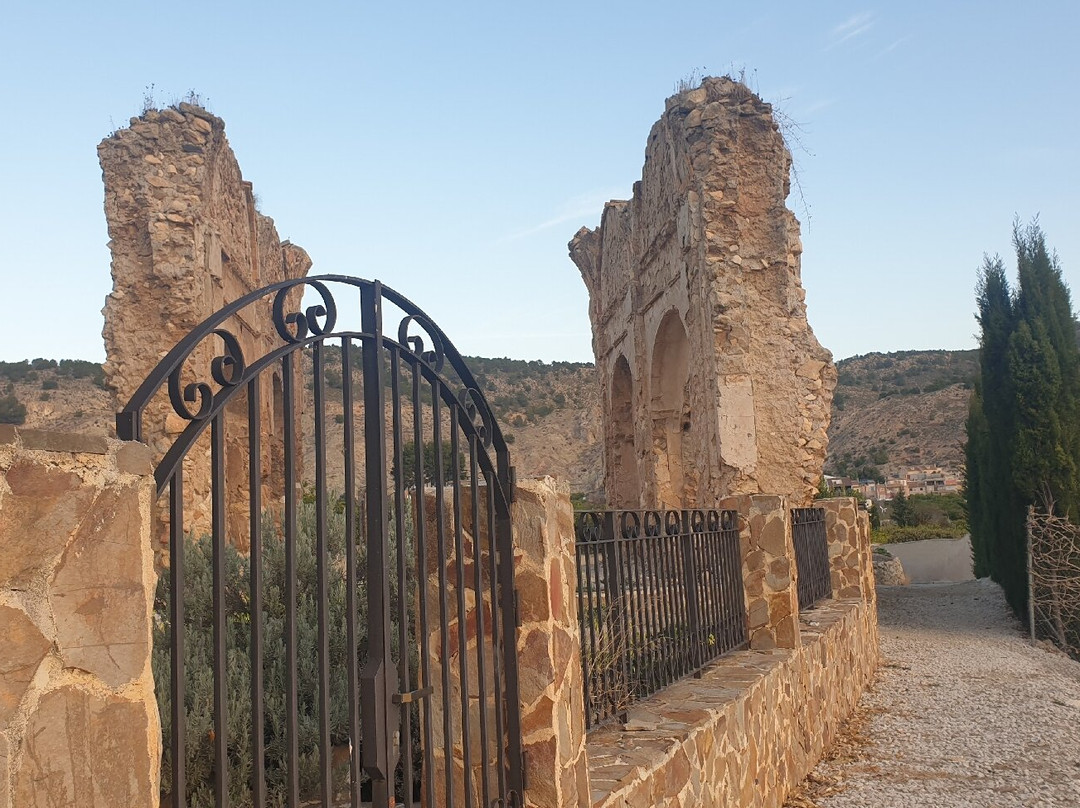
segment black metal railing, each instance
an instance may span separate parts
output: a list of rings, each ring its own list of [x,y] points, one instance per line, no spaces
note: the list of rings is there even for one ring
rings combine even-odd
[[[698,674],[709,661],[746,644],[747,636],[737,511],[689,510],[685,511],[586,511],[576,514],[577,591],[581,634],[586,725],[590,728],[614,718],[624,719],[629,705],[690,674]]]
[[[831,578],[824,508],[798,508],[792,510],[792,535],[796,558],[798,585],[799,610],[811,609],[821,600],[831,596]]]

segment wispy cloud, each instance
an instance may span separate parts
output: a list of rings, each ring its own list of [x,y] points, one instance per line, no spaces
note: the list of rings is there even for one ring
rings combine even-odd
[[[798,109],[799,116],[808,116],[833,106],[836,102],[836,98],[825,98],[809,104],[808,106]]]
[[[911,38],[909,34],[896,40],[877,54],[878,59],[879,58],[886,55],[897,49],[901,45]]]
[[[837,25],[830,31],[828,44],[826,50],[836,47],[869,31],[875,25],[874,12],[866,11],[854,15]]]
[[[620,198],[620,190],[614,189],[590,192],[573,198],[560,205],[550,218],[533,225],[511,233],[500,238],[499,242],[515,241],[566,223],[576,221],[597,221],[607,200]]]

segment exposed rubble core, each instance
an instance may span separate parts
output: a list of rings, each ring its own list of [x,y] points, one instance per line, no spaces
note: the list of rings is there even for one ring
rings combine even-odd
[[[750,493],[784,494],[797,503],[810,501],[822,473],[836,372],[829,352],[819,344],[808,324],[800,273],[801,242],[798,221],[786,206],[791,158],[769,106],[742,84],[725,78],[707,78],[700,87],[668,98],[665,113],[650,132],[643,172],[630,200],[608,202],[598,230],[581,229],[569,244],[570,252],[589,290],[594,352],[602,385],[605,443],[605,488],[613,507],[706,507],[725,496]]]

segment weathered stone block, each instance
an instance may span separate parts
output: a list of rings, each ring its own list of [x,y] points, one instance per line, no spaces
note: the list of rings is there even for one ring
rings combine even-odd
[[[141,676],[149,656],[149,631],[150,609],[147,590],[153,583],[145,580],[142,548],[144,523],[138,486],[104,491],[97,497],[83,519],[77,534],[65,552],[52,580],[50,596],[56,620],[59,650],[65,667],[79,668],[95,675],[111,687],[117,687]]]
[[[67,544],[81,513],[93,496],[92,490],[82,488],[78,474],[55,466],[26,459],[17,459],[3,475],[8,490],[0,510],[0,546],[5,549],[0,555],[0,587],[16,579],[24,579],[51,564]]]
[[[150,806],[156,803],[157,760],[160,753],[160,739],[156,718],[149,713],[154,696],[136,702],[117,695],[89,693],[76,686],[63,686],[44,695],[27,729],[20,766],[14,774],[14,804],[24,808],[54,808],[58,806],[77,806],[91,808],[110,808],[114,806]]]
[[[0,604],[0,694],[0,738],[12,714],[18,707],[38,667],[50,649],[50,643],[26,613],[17,607]],[[5,771],[0,767],[0,775]],[[4,782],[0,776],[0,786]]]

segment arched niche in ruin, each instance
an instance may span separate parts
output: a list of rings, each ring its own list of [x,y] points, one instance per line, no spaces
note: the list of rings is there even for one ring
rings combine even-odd
[[[689,347],[685,327],[677,311],[671,310],[665,314],[656,333],[651,350],[649,414],[651,422],[656,505],[671,508],[680,508],[693,504],[693,497],[687,489],[692,473],[691,455],[693,448],[688,434],[692,426],[688,391]]]
[[[610,390],[609,410],[611,431],[608,446],[608,462],[612,471],[610,478],[611,489],[608,493],[609,505],[618,508],[636,508],[640,506],[640,475],[634,437],[633,401],[633,379],[629,363],[624,355],[620,355],[614,365]]]

